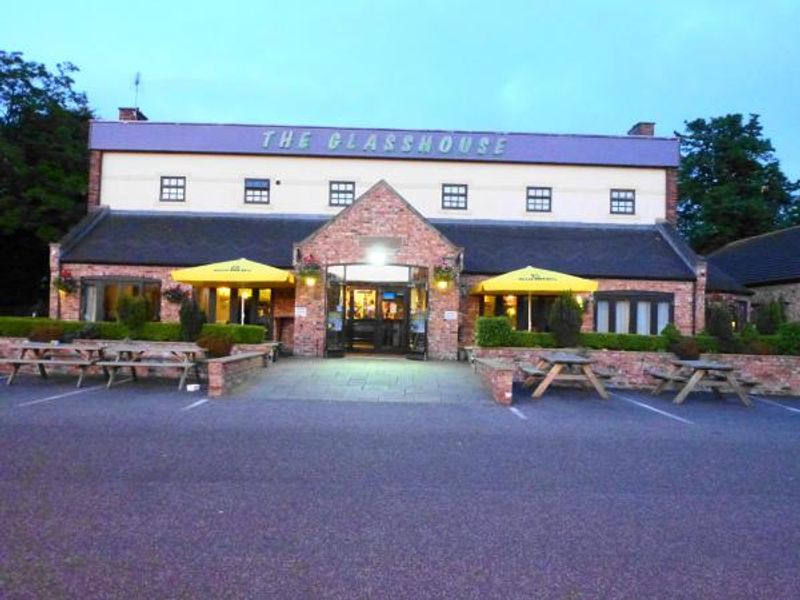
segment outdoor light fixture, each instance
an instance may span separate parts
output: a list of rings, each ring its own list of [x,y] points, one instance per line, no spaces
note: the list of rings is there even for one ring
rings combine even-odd
[[[445,290],[448,288],[448,284],[449,282],[445,280],[440,280],[436,282],[436,284],[437,288],[441,290]]]
[[[381,246],[374,246],[369,250],[368,257],[368,262],[373,265],[377,266],[381,266],[386,264],[387,254],[385,249]]]
[[[304,278],[305,283],[307,287],[313,287],[316,283],[316,277],[310,276],[308,276]]]

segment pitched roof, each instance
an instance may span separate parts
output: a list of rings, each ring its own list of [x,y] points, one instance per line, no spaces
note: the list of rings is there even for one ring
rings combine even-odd
[[[90,215],[62,240],[62,261],[108,264],[187,266],[243,257],[279,267],[291,267],[293,243],[304,239],[330,219],[325,216],[303,217],[292,215],[265,216],[117,211],[105,211],[100,215]],[[504,273],[528,264],[584,277],[671,280],[694,280],[694,272],[655,226],[605,226],[574,224],[528,224],[482,221],[431,220],[432,225],[453,243],[464,248],[465,272],[488,274]]]
[[[432,223],[454,243],[464,247],[465,271],[475,273],[504,273],[526,264],[588,278],[634,278],[668,280],[695,280],[695,273],[655,226],[610,226],[579,224],[534,224],[510,222],[470,221],[437,221]]]
[[[800,225],[736,241],[731,243],[712,253],[708,257],[709,261],[721,268],[740,282],[750,287],[785,282],[800,281]]]
[[[675,138],[628,135],[624,136],[578,135],[437,130],[377,129],[260,125],[183,123],[161,123],[149,121],[98,121],[91,122],[89,145],[91,149],[112,151],[184,152],[268,155],[345,157],[493,162],[654,167],[677,167],[679,159],[679,141]]]
[[[741,285],[736,279],[731,276],[723,269],[715,263],[709,260],[707,268],[707,278],[706,291],[710,292],[727,293],[741,295],[752,295],[754,292]]]

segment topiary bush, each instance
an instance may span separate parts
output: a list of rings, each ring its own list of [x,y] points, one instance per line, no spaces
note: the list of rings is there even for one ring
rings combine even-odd
[[[759,333],[766,335],[771,335],[776,334],[780,325],[786,321],[783,303],[776,300],[756,308],[754,316],[754,321]]]
[[[710,304],[706,312],[706,332],[710,335],[716,337],[719,342],[720,351],[727,353],[735,352],[739,350],[737,341],[734,335],[733,326],[734,317],[729,308],[722,303]]]
[[[778,327],[777,334],[776,345],[780,353],[785,354],[797,355],[800,354],[800,322],[794,322],[790,323],[783,323]]]
[[[566,292],[559,295],[553,303],[548,316],[548,326],[554,337],[557,345],[561,347],[568,347],[577,346],[580,340],[580,332],[583,314],[583,308],[572,293]]]
[[[205,349],[207,356],[211,358],[218,358],[230,355],[234,342],[232,335],[225,333],[216,333],[214,334],[205,334],[197,340],[197,344],[201,347]]]
[[[131,333],[135,333],[140,331],[146,322],[150,321],[151,309],[150,303],[146,297],[142,296],[134,296],[124,295],[119,298],[116,306],[117,314],[117,320],[126,326]]]
[[[60,340],[64,334],[64,328],[60,325],[52,322],[33,326],[27,336],[29,341],[38,342],[48,342]]]
[[[185,299],[181,304],[179,313],[180,323],[180,338],[185,341],[196,341],[201,335],[203,326],[206,321],[206,315],[200,308],[195,299]]]
[[[512,339],[512,329],[511,324],[507,317],[501,316],[497,317],[478,317],[476,324],[476,342],[478,346],[487,347],[495,347],[510,346]]]
[[[671,350],[680,360],[696,360],[700,358],[700,347],[697,341],[693,338],[685,337],[672,346]]]

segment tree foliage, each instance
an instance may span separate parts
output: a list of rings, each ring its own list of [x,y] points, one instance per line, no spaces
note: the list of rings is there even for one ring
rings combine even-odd
[[[679,227],[697,251],[704,252],[710,251],[732,241],[800,223],[800,199],[797,194],[800,183],[788,180],[781,169],[770,140],[764,137],[758,114],[750,114],[747,120],[739,113],[708,119],[697,119],[686,123],[686,130],[681,136],[682,161],[679,176]]]
[[[20,52],[0,51],[0,250],[5,258],[0,264],[0,278],[9,291],[0,298],[0,311],[18,311],[29,308],[37,299],[47,295],[42,283],[47,276],[48,262],[47,244],[60,238],[84,214],[87,183],[88,161],[87,137],[89,120],[92,115],[85,95],[75,90],[72,76],[78,69],[70,63],[59,63],[53,72],[42,64],[25,60]]]

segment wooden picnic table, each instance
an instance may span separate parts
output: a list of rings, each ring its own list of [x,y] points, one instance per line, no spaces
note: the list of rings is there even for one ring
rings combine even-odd
[[[132,379],[137,380],[136,368],[175,368],[183,370],[178,385],[179,390],[183,388],[189,373],[189,369],[194,369],[196,378],[200,379],[197,359],[199,355],[204,353],[204,349],[196,345],[178,344],[171,345],[167,344],[154,345],[145,343],[119,343],[107,345],[104,349],[104,358],[96,364],[110,370],[107,386],[109,388],[113,385],[117,372],[122,368],[130,368]]]
[[[683,403],[687,396],[700,384],[713,390],[715,394],[720,395],[724,391],[731,391],[736,394],[745,406],[751,406],[752,404],[742,386],[733,373],[734,367],[729,364],[703,360],[676,360],[672,362],[674,368],[673,372],[662,375],[650,373],[661,380],[654,390],[654,394],[660,393],[667,385],[677,382],[685,383],[672,402],[678,404]],[[690,376],[681,374],[684,370],[692,372]]]
[[[535,389],[532,395],[533,398],[540,398],[554,381],[560,381],[576,382],[586,384],[591,384],[602,399],[610,399],[608,394],[592,367],[593,359],[566,352],[556,352],[543,355],[535,367],[522,368],[523,372],[532,378],[542,377],[542,380]]]
[[[20,368],[25,365],[36,365],[42,378],[48,378],[46,366],[68,366],[77,367],[80,371],[77,387],[81,387],[87,369],[102,360],[105,345],[100,343],[88,343],[74,344],[24,341],[10,344],[9,348],[13,350],[19,350],[19,357],[0,359],[0,362],[12,365],[12,372],[7,381],[7,386],[12,384]],[[30,358],[25,356],[31,354]]]

